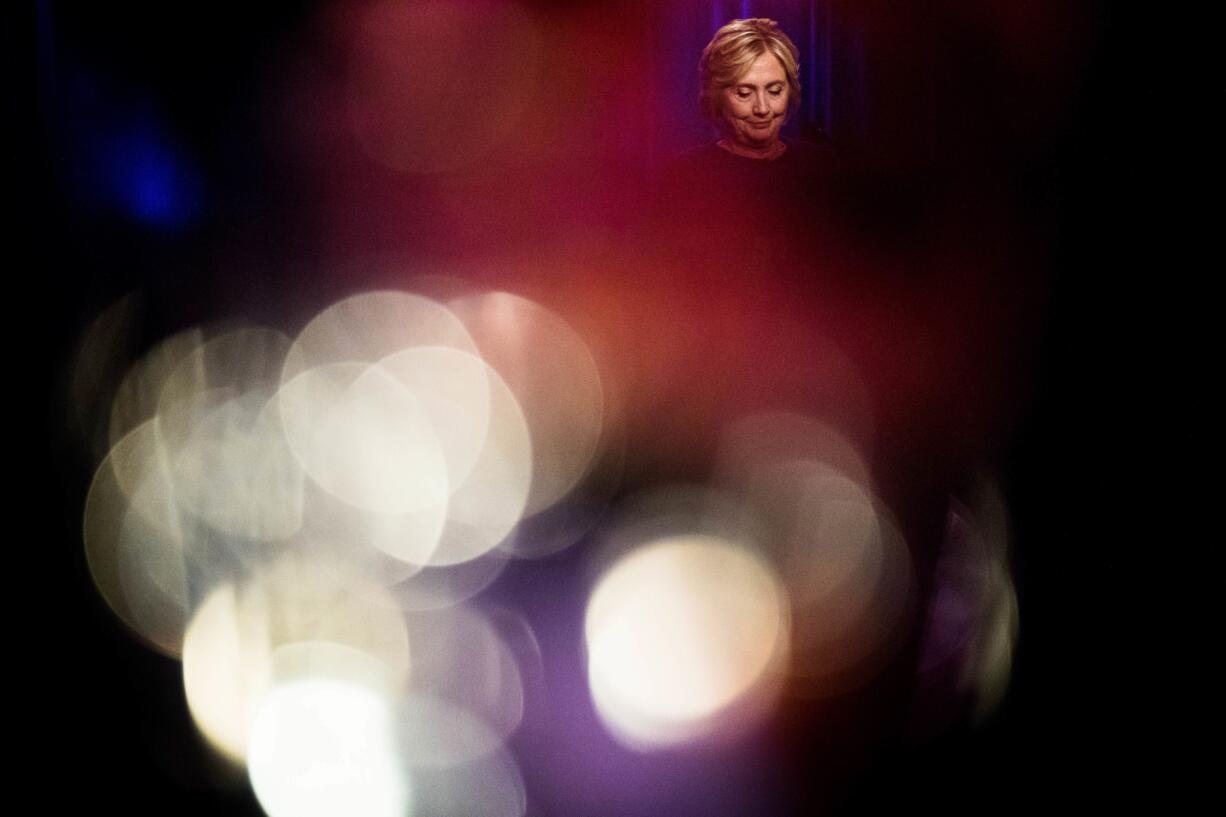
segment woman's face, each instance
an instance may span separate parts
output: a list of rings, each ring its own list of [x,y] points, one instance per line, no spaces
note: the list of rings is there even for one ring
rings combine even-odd
[[[778,59],[768,52],[764,52],[750,66],[746,73],[733,85],[724,89],[722,112],[731,138],[742,147],[759,151],[769,148],[777,141],[788,110],[789,94],[786,72]]]

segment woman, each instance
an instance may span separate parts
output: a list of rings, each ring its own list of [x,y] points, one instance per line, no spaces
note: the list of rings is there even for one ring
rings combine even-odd
[[[697,460],[702,452],[714,450],[721,424],[733,416],[764,408],[805,409],[814,404],[799,361],[812,356],[808,337],[796,341],[821,316],[815,291],[820,288],[830,242],[824,239],[825,218],[821,197],[826,188],[822,149],[812,144],[782,139],[782,127],[801,102],[797,48],[772,19],[743,19],[731,21],[717,31],[699,59],[699,103],[704,116],[719,129],[719,140],[688,151],[664,167],[648,224],[653,253],[659,264],[652,298],[670,318],[658,337],[650,326],[638,335],[659,380],[649,388],[653,402],[644,409],[643,427],[661,436],[643,449],[671,453],[684,446]]]
[[[699,101],[705,116],[723,131],[723,137],[715,144],[724,151],[745,158],[771,161],[779,158],[788,151],[788,144],[780,139],[780,131],[788,115],[797,109],[800,103],[799,58],[796,46],[773,20],[761,18],[734,20],[719,29],[704,50],[699,63],[700,85]]]
[[[779,270],[778,255],[805,251],[815,241],[815,228],[825,224],[822,196],[830,189],[828,152],[814,144],[781,138],[784,125],[801,104],[797,47],[772,19],[735,19],[719,29],[703,51],[699,63],[699,102],[703,115],[719,130],[719,140],[685,153],[665,168],[660,191],[659,233],[675,255],[685,259],[689,268],[702,267],[717,275],[743,275],[755,267]]]
[[[720,131],[718,141],[687,152],[665,170],[663,190],[671,224],[690,227],[686,232],[709,237],[737,239],[753,237],[753,242],[795,239],[797,231],[783,228],[803,225],[802,236],[811,228],[830,165],[827,152],[814,144],[781,138],[783,126],[800,105],[799,61],[797,47],[772,19],[753,18],[733,20],[719,29],[703,51],[699,63],[699,102],[703,115]],[[721,246],[719,260],[733,261]]]

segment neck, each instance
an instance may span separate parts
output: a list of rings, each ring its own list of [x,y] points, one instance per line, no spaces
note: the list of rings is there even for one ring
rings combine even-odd
[[[762,148],[754,148],[743,145],[731,139],[724,138],[716,142],[720,147],[733,154],[747,158],[769,160],[777,158],[785,152],[787,148],[785,143],[780,140],[776,140],[769,145]]]

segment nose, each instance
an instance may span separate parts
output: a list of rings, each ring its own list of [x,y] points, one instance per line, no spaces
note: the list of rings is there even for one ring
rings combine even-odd
[[[769,113],[769,107],[766,100],[765,94],[761,92],[754,94],[752,111],[755,116],[763,117]]]

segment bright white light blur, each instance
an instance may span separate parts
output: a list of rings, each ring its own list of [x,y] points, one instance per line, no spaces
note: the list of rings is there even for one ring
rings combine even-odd
[[[330,365],[308,370],[284,385],[278,395],[282,423],[292,451],[314,482],[353,506],[380,513],[393,514],[411,513],[445,504],[449,491],[446,459],[429,417],[415,396],[402,383],[379,366],[350,363]]]
[[[346,574],[346,566],[317,563],[289,555],[240,584],[223,584],[214,589],[195,613],[184,640],[183,659],[184,684],[189,708],[200,731],[222,754],[239,763],[244,758],[256,705],[278,676],[273,654],[281,654],[283,662],[302,654],[287,649],[290,645],[324,642],[331,648],[311,650],[309,666],[295,665],[293,677],[363,678],[371,687],[369,665],[378,666],[390,685],[403,683],[410,667],[407,634],[402,617],[382,590]]]
[[[474,559],[485,554],[503,542],[523,516],[532,483],[533,447],[527,423],[514,395],[496,371],[487,368],[489,391],[489,427],[480,453],[465,481],[454,489],[450,497],[447,522],[437,549],[428,560],[432,566],[445,566]]]
[[[531,515],[553,504],[573,488],[590,467],[600,441],[605,407],[600,375],[593,356],[580,336],[556,314],[525,298],[501,292],[459,298],[448,304],[469,329],[483,356],[507,382],[523,410],[531,434],[533,446],[533,484],[525,514]]]
[[[618,561],[601,580],[589,600],[585,622],[589,682],[596,708],[614,736],[636,749],[673,744],[710,734],[721,726],[721,715],[755,691],[762,692],[786,652],[787,618],[784,596],[774,575],[762,561],[737,544],[710,536],[680,536],[649,544]]]
[[[490,423],[490,370],[485,361],[471,353],[439,346],[419,346],[390,355],[378,362],[379,368],[396,379],[413,395],[428,418],[438,440],[445,460],[449,484],[453,490],[468,479],[486,442]]]
[[[532,481],[532,443],[525,419],[513,394],[495,370],[474,354],[447,347],[419,346],[394,353],[374,364],[337,363],[306,370],[284,385],[276,398],[289,446],[315,484],[341,502],[308,501],[306,526],[311,535],[374,548],[412,565],[448,566],[476,559],[496,547],[514,528],[522,516]]]
[[[385,699],[361,684],[328,678],[310,678],[277,685],[264,697],[254,720],[248,752],[248,773],[258,801],[270,817],[404,817],[409,812],[411,794],[396,751],[394,716]]]
[[[184,686],[189,709],[198,728],[211,745],[230,760],[240,764],[245,758],[250,723],[254,716],[252,705],[269,686],[270,622],[263,618],[243,616],[234,586],[226,583],[211,593],[193,617],[184,638],[183,657]]]
[[[179,441],[178,449],[170,452],[178,504],[220,532],[262,541],[285,539],[297,531],[303,522],[303,474],[284,437],[276,404],[269,404],[269,391],[249,391],[200,411]]]
[[[419,346],[444,346],[476,354],[476,347],[466,328],[450,310],[429,298],[400,291],[377,291],[358,294],[333,304],[315,316],[299,334],[286,356],[281,382],[287,382],[308,369],[336,363],[373,363],[403,350]]]

